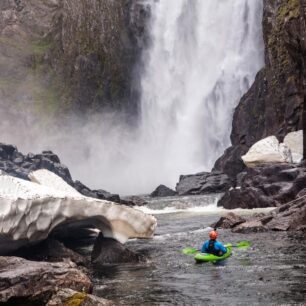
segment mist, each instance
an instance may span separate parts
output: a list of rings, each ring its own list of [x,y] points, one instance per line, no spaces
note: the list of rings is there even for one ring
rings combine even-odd
[[[93,189],[103,189],[123,195],[149,193],[161,183],[173,188],[181,175],[205,171],[210,171],[215,161],[230,144],[230,134],[233,111],[239,100],[252,84],[256,74],[263,65],[263,47],[261,23],[262,15],[262,2],[251,0],[229,0],[220,2],[213,0],[169,0],[157,2],[152,1],[151,40],[150,48],[144,51],[141,60],[144,68],[141,74],[141,97],[140,114],[136,124],[129,125],[122,114],[114,112],[101,113],[81,118],[75,115],[63,117],[60,122],[43,113],[43,108],[34,103],[32,97],[33,80],[25,79],[14,89],[14,98],[10,97],[1,100],[1,116],[0,121],[1,142],[15,144],[22,153],[30,152],[38,153],[44,150],[50,150],[59,155],[61,161],[69,167],[74,180],[78,179]]]

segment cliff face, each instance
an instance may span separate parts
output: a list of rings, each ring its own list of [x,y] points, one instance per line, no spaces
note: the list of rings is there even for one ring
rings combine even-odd
[[[276,135],[281,141],[288,132],[303,129],[303,105],[306,98],[306,19],[306,0],[264,0],[263,30],[265,46],[265,67],[259,72],[253,85],[250,89],[242,98],[234,113],[231,137],[232,145],[216,163],[214,169],[221,170],[233,177],[243,170],[244,166],[240,156],[247,152],[248,148],[257,141],[271,135]]]
[[[145,26],[149,11],[139,1],[125,0],[104,1],[94,0],[0,0],[0,101],[2,109],[9,113],[16,113],[16,108],[25,109],[25,104],[31,106],[27,109],[49,114],[55,114],[71,111],[96,111],[101,109],[130,110],[135,111],[137,104],[137,90],[132,81],[138,82],[135,76],[135,66],[142,47],[145,42]]]

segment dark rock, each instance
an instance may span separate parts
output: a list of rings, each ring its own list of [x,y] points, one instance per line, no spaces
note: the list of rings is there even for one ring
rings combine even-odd
[[[242,223],[246,222],[246,219],[231,212],[225,216],[220,218],[216,223],[211,226],[214,228],[223,228],[227,229],[232,228]]]
[[[226,174],[218,172],[214,172],[210,173],[206,172],[196,174],[192,175],[181,175],[179,181],[176,186],[176,190],[179,195],[196,195],[212,193],[220,193],[229,190],[232,185],[232,182]]]
[[[160,185],[151,193],[151,197],[163,197],[172,196],[176,195],[176,192],[173,190],[164,185]]]
[[[240,183],[241,187],[227,191],[218,203],[218,205],[228,209],[243,208],[276,207],[295,199],[299,192],[306,187],[306,168],[301,165],[289,165],[267,165],[263,167],[247,168],[245,173],[240,178]]]
[[[121,199],[121,204],[123,204],[129,206],[143,206],[149,203],[146,200],[139,196],[126,196],[122,198]]]
[[[100,233],[95,242],[91,257],[93,265],[101,265],[111,263],[128,263],[135,262],[144,261],[143,256],[135,253],[131,251],[119,242],[114,239],[108,238],[103,237],[102,233]]]
[[[244,223],[240,224],[233,229],[232,231],[236,233],[245,233],[260,232],[264,232],[268,230],[262,223],[260,220],[250,220],[252,221],[247,221]]]
[[[121,203],[121,200],[119,195],[117,194],[111,194],[111,193],[101,189],[97,190],[93,190],[92,192],[96,194],[97,198],[100,199],[106,200],[118,203]]]
[[[270,230],[279,231],[286,231],[295,230],[306,231],[306,188],[300,193],[304,196],[299,197],[288,203],[282,205],[269,213],[265,215],[260,214],[252,216],[245,222],[235,225],[231,226],[233,232],[245,233],[254,232],[258,232]],[[227,225],[227,223],[224,224],[220,219],[217,223],[219,223],[221,227]]]
[[[254,208],[273,207],[277,206],[277,202],[271,198],[267,196],[259,189],[253,188],[252,186],[248,188],[240,189],[234,189],[227,192],[225,194],[219,201],[217,205],[223,207],[227,209],[233,209],[240,208],[249,209]]]
[[[65,263],[35,262],[16,257],[0,257],[0,302],[9,302],[13,305],[45,305],[53,294],[60,289],[69,288],[78,291],[90,292],[92,289],[92,285],[90,279],[82,272],[76,269],[76,266],[72,263]]]
[[[14,163],[17,165],[21,165],[22,164],[24,160],[23,157],[18,157],[14,159],[13,162]]]
[[[29,246],[25,248],[20,249],[14,253],[15,256],[22,257],[29,260],[37,261],[41,261],[56,262],[65,261],[69,260],[72,261],[78,265],[86,266],[88,263],[84,257],[77,253],[69,249],[62,243],[52,238],[48,238],[48,239],[40,243],[33,246]]]
[[[228,175],[231,180],[235,182],[236,180],[237,175],[243,171],[246,167],[243,161],[242,162],[241,156],[242,156],[247,153],[248,149],[248,147],[244,145],[236,145],[238,146],[231,147],[225,150],[225,153],[216,161],[214,166],[212,170],[214,172],[216,171],[220,171]]]
[[[0,170],[4,171],[8,174],[28,181],[28,176],[31,171],[42,169],[46,169],[56,174],[82,194],[86,196],[110,201],[131,206],[136,205],[130,201],[122,201],[119,195],[110,193],[102,189],[96,190],[92,190],[79,181],[73,181],[69,170],[65,165],[61,164],[58,156],[51,151],[43,151],[42,154],[35,154],[31,153],[24,155],[18,151],[16,147],[10,145],[0,144]]]
[[[10,160],[13,156],[15,151],[17,150],[15,146],[11,145],[4,144],[0,143],[0,159]]]
[[[42,155],[45,157],[49,160],[53,161],[52,162],[60,164],[60,160],[58,156],[51,151],[44,151],[43,150]]]

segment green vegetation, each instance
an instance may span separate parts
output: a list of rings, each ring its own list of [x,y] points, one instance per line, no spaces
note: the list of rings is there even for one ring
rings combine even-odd
[[[300,16],[300,0],[283,0],[278,9],[276,18],[275,23],[270,33],[269,32],[268,43],[269,52],[271,55],[271,57],[275,59],[278,63],[278,69],[280,73],[285,72],[291,63],[289,54],[284,42],[284,39],[282,39],[285,24],[291,20]]]
[[[87,295],[86,293],[77,293],[75,294],[69,298],[69,300],[63,305],[66,306],[78,306],[82,305],[82,302],[86,299]]]

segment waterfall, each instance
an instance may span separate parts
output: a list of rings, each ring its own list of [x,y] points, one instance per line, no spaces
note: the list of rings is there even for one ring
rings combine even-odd
[[[234,109],[242,96],[252,84],[256,74],[264,63],[264,48],[261,25],[263,6],[262,0],[142,0],[151,7],[150,32],[150,45],[142,54],[143,69],[141,77],[141,108],[139,124],[136,128],[127,126],[118,114],[97,114],[84,123],[79,120],[68,120],[64,127],[51,127],[49,132],[40,132],[40,124],[34,120],[34,127],[30,124],[29,128],[12,130],[9,126],[3,129],[9,133],[3,133],[2,141],[17,144],[19,148],[25,152],[38,152],[44,149],[53,149],[70,169],[74,179],[78,179],[92,188],[101,188],[122,194],[150,193],[159,183],[174,188],[180,174],[186,174],[210,170],[216,160],[230,144],[231,123]]]
[[[144,54],[145,70],[142,77],[142,120],[141,125],[143,154],[139,161],[146,168],[151,168],[146,172],[148,184],[147,191],[159,183],[164,183],[173,187],[180,174],[184,174],[210,170],[216,160],[230,144],[230,134],[233,111],[242,96],[251,85],[258,70],[262,68],[264,55],[261,24],[263,4],[261,0],[161,0],[154,3],[152,7],[151,36],[151,46]]]

